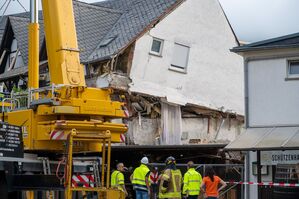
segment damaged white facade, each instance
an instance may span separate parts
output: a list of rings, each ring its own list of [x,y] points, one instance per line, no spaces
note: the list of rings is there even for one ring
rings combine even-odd
[[[130,115],[128,120],[129,130],[126,136],[126,144],[148,145],[171,144],[195,144],[216,142],[227,143],[232,140],[241,132],[243,124],[243,75],[242,58],[228,50],[237,45],[236,39],[217,0],[188,0],[176,1],[175,5],[166,3],[171,1],[165,0],[164,4],[170,6],[158,15],[154,14],[152,7],[145,10],[149,19],[148,24],[136,23],[136,20],[144,21],[144,16],[134,15],[132,20],[128,15],[132,17],[129,11],[124,11],[124,20],[118,20],[110,22],[117,24],[110,27],[133,27],[137,29],[136,35],[128,41],[122,49],[116,48],[113,55],[99,59],[85,61],[86,67],[86,81],[88,86],[103,88],[111,87],[116,90],[117,94],[125,95]],[[23,69],[17,76],[4,74],[3,80],[10,86],[19,85],[21,80],[23,85],[26,78],[26,67],[19,67],[27,59],[19,60],[22,54],[18,53],[14,68]],[[85,44],[85,40],[95,35],[91,35],[79,36],[84,31],[78,31],[78,40]],[[91,10],[85,3],[78,6],[96,14],[100,10]],[[155,8],[162,5],[160,1],[151,1]],[[130,34],[124,30],[116,29],[119,35]],[[47,68],[46,53],[41,61]],[[13,51],[18,46],[14,41],[10,46]],[[48,74],[43,77],[44,85],[48,83]],[[139,31],[140,24],[150,28]],[[46,52],[44,44],[40,52]],[[6,63],[5,72],[8,68],[10,62]],[[76,27],[82,28],[82,24],[78,23]],[[97,27],[96,24],[90,24],[91,27]],[[13,18],[18,21],[24,18]],[[112,45],[107,47],[111,48],[118,45]],[[159,21],[152,23],[155,18]],[[117,25],[118,21],[124,23]],[[41,72],[42,76],[47,70]],[[19,74],[24,75],[20,79]]]
[[[217,0],[187,0],[136,41],[130,74],[131,81],[129,92],[147,96],[153,96],[161,99],[161,118],[142,117],[140,114],[129,122],[128,140],[130,144],[150,145],[155,144],[187,144],[192,143],[197,144],[215,142],[228,142],[234,139],[242,130],[243,122],[240,118],[244,115],[243,94],[243,74],[242,59],[228,50],[236,45],[236,39]],[[185,114],[180,110],[187,106],[192,110],[193,106],[196,114]]]

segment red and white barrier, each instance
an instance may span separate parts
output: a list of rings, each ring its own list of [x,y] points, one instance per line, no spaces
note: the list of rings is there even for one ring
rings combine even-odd
[[[66,140],[66,135],[65,137],[64,131],[60,130],[53,130],[52,132],[51,130],[50,136],[51,140]]]
[[[129,118],[130,114],[126,106],[122,106],[122,108],[124,112],[125,117],[128,118]]]
[[[259,182],[261,183],[255,182],[240,182],[230,181],[225,183],[229,184],[233,184],[250,185],[265,186],[272,186],[287,187],[299,187],[299,183],[282,183],[266,182]]]
[[[94,181],[94,176],[92,175],[73,175],[72,178],[72,187],[94,187],[95,179]]]
[[[124,134],[120,134],[120,142],[125,143],[125,141],[126,139]]]

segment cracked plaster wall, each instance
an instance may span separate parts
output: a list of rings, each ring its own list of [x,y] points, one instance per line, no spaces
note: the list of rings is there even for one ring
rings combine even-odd
[[[223,124],[220,129],[219,133],[215,141],[215,139],[218,129],[221,124],[221,119],[218,119],[218,123],[215,119],[210,119],[210,129],[209,134],[207,130],[208,120],[207,118],[182,118],[182,144],[189,144],[190,139],[199,139],[202,141],[196,144],[205,143],[227,143],[235,139],[244,129],[243,124],[238,121],[234,119],[231,119],[231,123],[229,128],[229,123],[228,119],[225,119]],[[128,123],[129,129],[127,135],[127,139],[129,139],[129,144],[144,145],[159,145],[159,140],[155,138],[157,138],[161,130],[160,125],[160,118],[155,119],[145,118],[141,117],[139,120],[138,116]]]

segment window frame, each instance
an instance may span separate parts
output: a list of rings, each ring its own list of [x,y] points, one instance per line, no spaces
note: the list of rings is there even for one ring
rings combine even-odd
[[[299,80],[299,73],[297,74],[290,74],[291,67],[291,63],[294,62],[298,63],[299,65],[299,58],[293,58],[291,59],[287,59],[286,62],[286,76],[285,80]]]
[[[187,73],[187,70],[189,62],[190,56],[190,52],[191,46],[183,43],[175,42],[174,41],[173,55],[174,57],[174,51],[175,45],[183,46],[184,47],[188,48],[188,51],[186,59],[185,67],[178,66],[172,63],[170,63],[169,71],[170,70],[171,70],[183,73]],[[172,59],[171,62],[173,61]]]
[[[160,39],[156,37],[152,37],[152,42],[151,42],[149,54],[157,56],[162,57],[163,48],[164,44],[164,40],[162,39]],[[160,48],[159,52],[153,51],[152,52],[152,47],[155,40],[161,42]]]

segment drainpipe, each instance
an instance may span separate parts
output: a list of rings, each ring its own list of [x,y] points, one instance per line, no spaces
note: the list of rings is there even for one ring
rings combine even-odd
[[[257,179],[258,183],[261,183],[262,179],[261,174],[261,151],[259,150],[256,151],[257,159]],[[262,192],[261,186],[256,187],[258,188],[258,199],[262,199],[262,194],[261,190]]]
[[[251,152],[246,151],[244,155],[245,157],[244,173],[244,181],[249,182],[250,180],[250,168],[251,162],[249,153]],[[250,194],[249,187],[250,189],[249,185],[244,185],[245,187],[245,199],[250,199]]]

